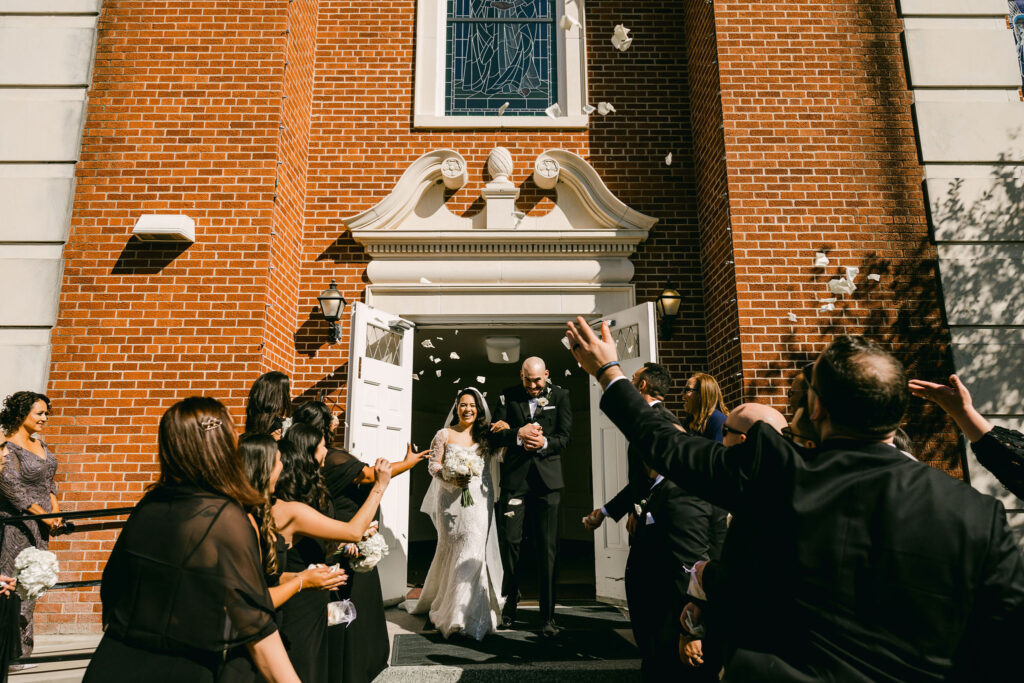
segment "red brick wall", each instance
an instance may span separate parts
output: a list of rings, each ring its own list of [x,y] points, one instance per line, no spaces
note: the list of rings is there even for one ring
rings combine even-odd
[[[935,250],[929,239],[922,188],[923,173],[918,159],[899,37],[902,26],[892,0],[871,0],[826,4],[807,0],[737,5],[716,0],[713,5],[691,0],[687,10],[707,17],[714,10],[725,139],[746,398],[771,402],[784,409],[785,391],[795,368],[815,355],[833,334],[861,332],[892,346],[908,366],[932,377],[950,371],[949,334],[942,317]],[[944,419],[914,403],[907,428],[925,460],[959,477],[959,451]],[[819,312],[817,300],[830,296],[826,284],[848,265],[862,268],[853,296],[841,296],[834,312]],[[831,264],[825,269],[811,268],[815,249],[826,246]],[[883,276],[877,285],[865,279],[872,271]],[[709,347],[723,343],[709,332]],[[790,310],[798,316],[797,324],[786,320]]]
[[[58,324],[54,330],[49,390],[55,406],[48,438],[60,460],[60,499],[66,509],[131,505],[157,474],[155,438],[158,416],[176,400],[200,392],[224,399],[240,424],[247,387],[264,366],[261,357],[275,209],[274,192],[289,4],[287,0],[259,3],[220,0],[186,3],[108,0],[103,5],[69,241],[64,252],[65,266]],[[99,605],[94,590],[51,592],[36,609],[40,632],[97,630]],[[98,579],[116,531],[94,531],[55,541],[65,580]],[[162,244],[136,243],[128,238],[136,219],[143,213],[185,213],[196,221],[196,243],[184,249]]]

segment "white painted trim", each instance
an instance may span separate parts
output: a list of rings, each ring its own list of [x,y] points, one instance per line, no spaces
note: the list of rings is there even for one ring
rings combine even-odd
[[[582,111],[587,102],[586,43],[584,26],[574,28],[568,32],[561,29],[556,22],[554,28],[557,43],[559,106],[564,114],[556,119],[543,114],[535,116],[446,116],[444,102],[446,54],[446,0],[417,0],[416,56],[414,80],[414,107],[413,126],[418,128],[456,129],[479,128],[518,129],[583,129],[589,125],[589,116]],[[556,17],[567,14],[584,23],[584,0],[558,0],[555,7]]]

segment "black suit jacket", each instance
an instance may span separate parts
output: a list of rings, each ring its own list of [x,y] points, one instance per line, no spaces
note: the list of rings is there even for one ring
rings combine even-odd
[[[531,470],[536,470],[544,484],[551,490],[557,490],[563,487],[561,456],[570,443],[572,427],[572,412],[568,391],[549,382],[547,393],[541,394],[547,398],[547,406],[537,406],[535,414],[531,419],[528,402],[529,398],[524,387],[520,385],[506,389],[495,407],[493,419],[506,421],[511,429],[494,434],[493,444],[497,447],[505,446],[507,450],[501,468],[501,486],[503,493],[520,493],[525,491],[527,477]],[[532,422],[538,422],[548,442],[547,447],[543,452],[529,451],[517,444],[518,429]]]
[[[640,453],[630,442],[627,451],[627,483],[612,499],[605,503],[604,507],[609,516],[617,522],[624,516],[633,510],[635,504],[639,504],[642,499],[646,498],[650,487],[650,481],[647,475],[647,470]],[[674,414],[664,406],[664,402],[659,402],[651,406],[653,410],[657,411],[676,424],[681,424]]]
[[[678,432],[668,420],[649,408],[629,382],[620,380],[607,389],[600,405],[653,468],[690,491],[734,513],[736,520],[726,540],[716,608],[721,610],[727,651],[726,680],[792,681],[823,680],[887,681],[999,679],[1020,666],[1016,650],[1024,636],[1024,561],[1007,526],[1001,503],[885,444],[836,440],[825,442],[817,453],[798,449],[765,424],[754,424],[743,444],[730,448]]]
[[[631,546],[626,569],[627,575],[636,573],[658,586],[658,590],[670,590],[673,602],[684,600],[690,576],[683,567],[692,567],[697,561],[709,559],[710,527],[713,511],[710,504],[690,494],[666,478],[650,491],[641,508],[636,531],[631,540]],[[652,517],[654,524],[647,524],[647,512]]]

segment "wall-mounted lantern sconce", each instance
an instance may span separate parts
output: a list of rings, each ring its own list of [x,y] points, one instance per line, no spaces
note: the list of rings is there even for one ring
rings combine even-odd
[[[673,331],[674,322],[677,317],[681,301],[681,296],[677,290],[672,286],[671,282],[666,282],[666,286],[656,299],[656,308],[661,321],[660,335],[662,339],[671,340]]]
[[[336,282],[332,279],[328,289],[324,290],[318,297],[318,299],[323,317],[329,324],[329,342],[333,344],[341,341],[341,326],[339,320],[343,312],[346,303],[345,299],[337,288]]]

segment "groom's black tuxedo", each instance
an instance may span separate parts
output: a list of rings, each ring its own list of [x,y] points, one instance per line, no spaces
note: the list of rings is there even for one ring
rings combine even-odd
[[[494,442],[497,447],[505,446],[507,450],[501,468],[501,489],[521,493],[531,471],[535,471],[543,485],[550,490],[560,490],[563,486],[561,463],[561,454],[569,444],[572,426],[572,413],[567,390],[548,383],[549,390],[540,394],[546,405],[538,405],[533,416],[530,415],[529,398],[525,388],[521,385],[509,388],[503,392],[494,412],[494,419],[506,421],[511,428],[495,435]],[[534,422],[538,423],[548,441],[546,449],[542,451],[528,451],[516,443],[519,428]]]
[[[568,391],[548,383],[532,416],[530,412],[529,397],[523,385],[504,390],[494,413],[494,420],[505,420],[511,428],[494,435],[493,446],[507,448],[501,468],[500,494],[497,513],[498,534],[504,574],[502,592],[507,598],[505,614],[513,618],[519,597],[519,579],[520,549],[525,524],[534,538],[538,556],[538,576],[541,619],[546,623],[554,617],[554,575],[558,522],[558,508],[563,480],[561,468],[561,455],[570,442],[572,414]],[[534,422],[539,424],[548,442],[542,451],[528,451],[517,443],[519,428]]]

